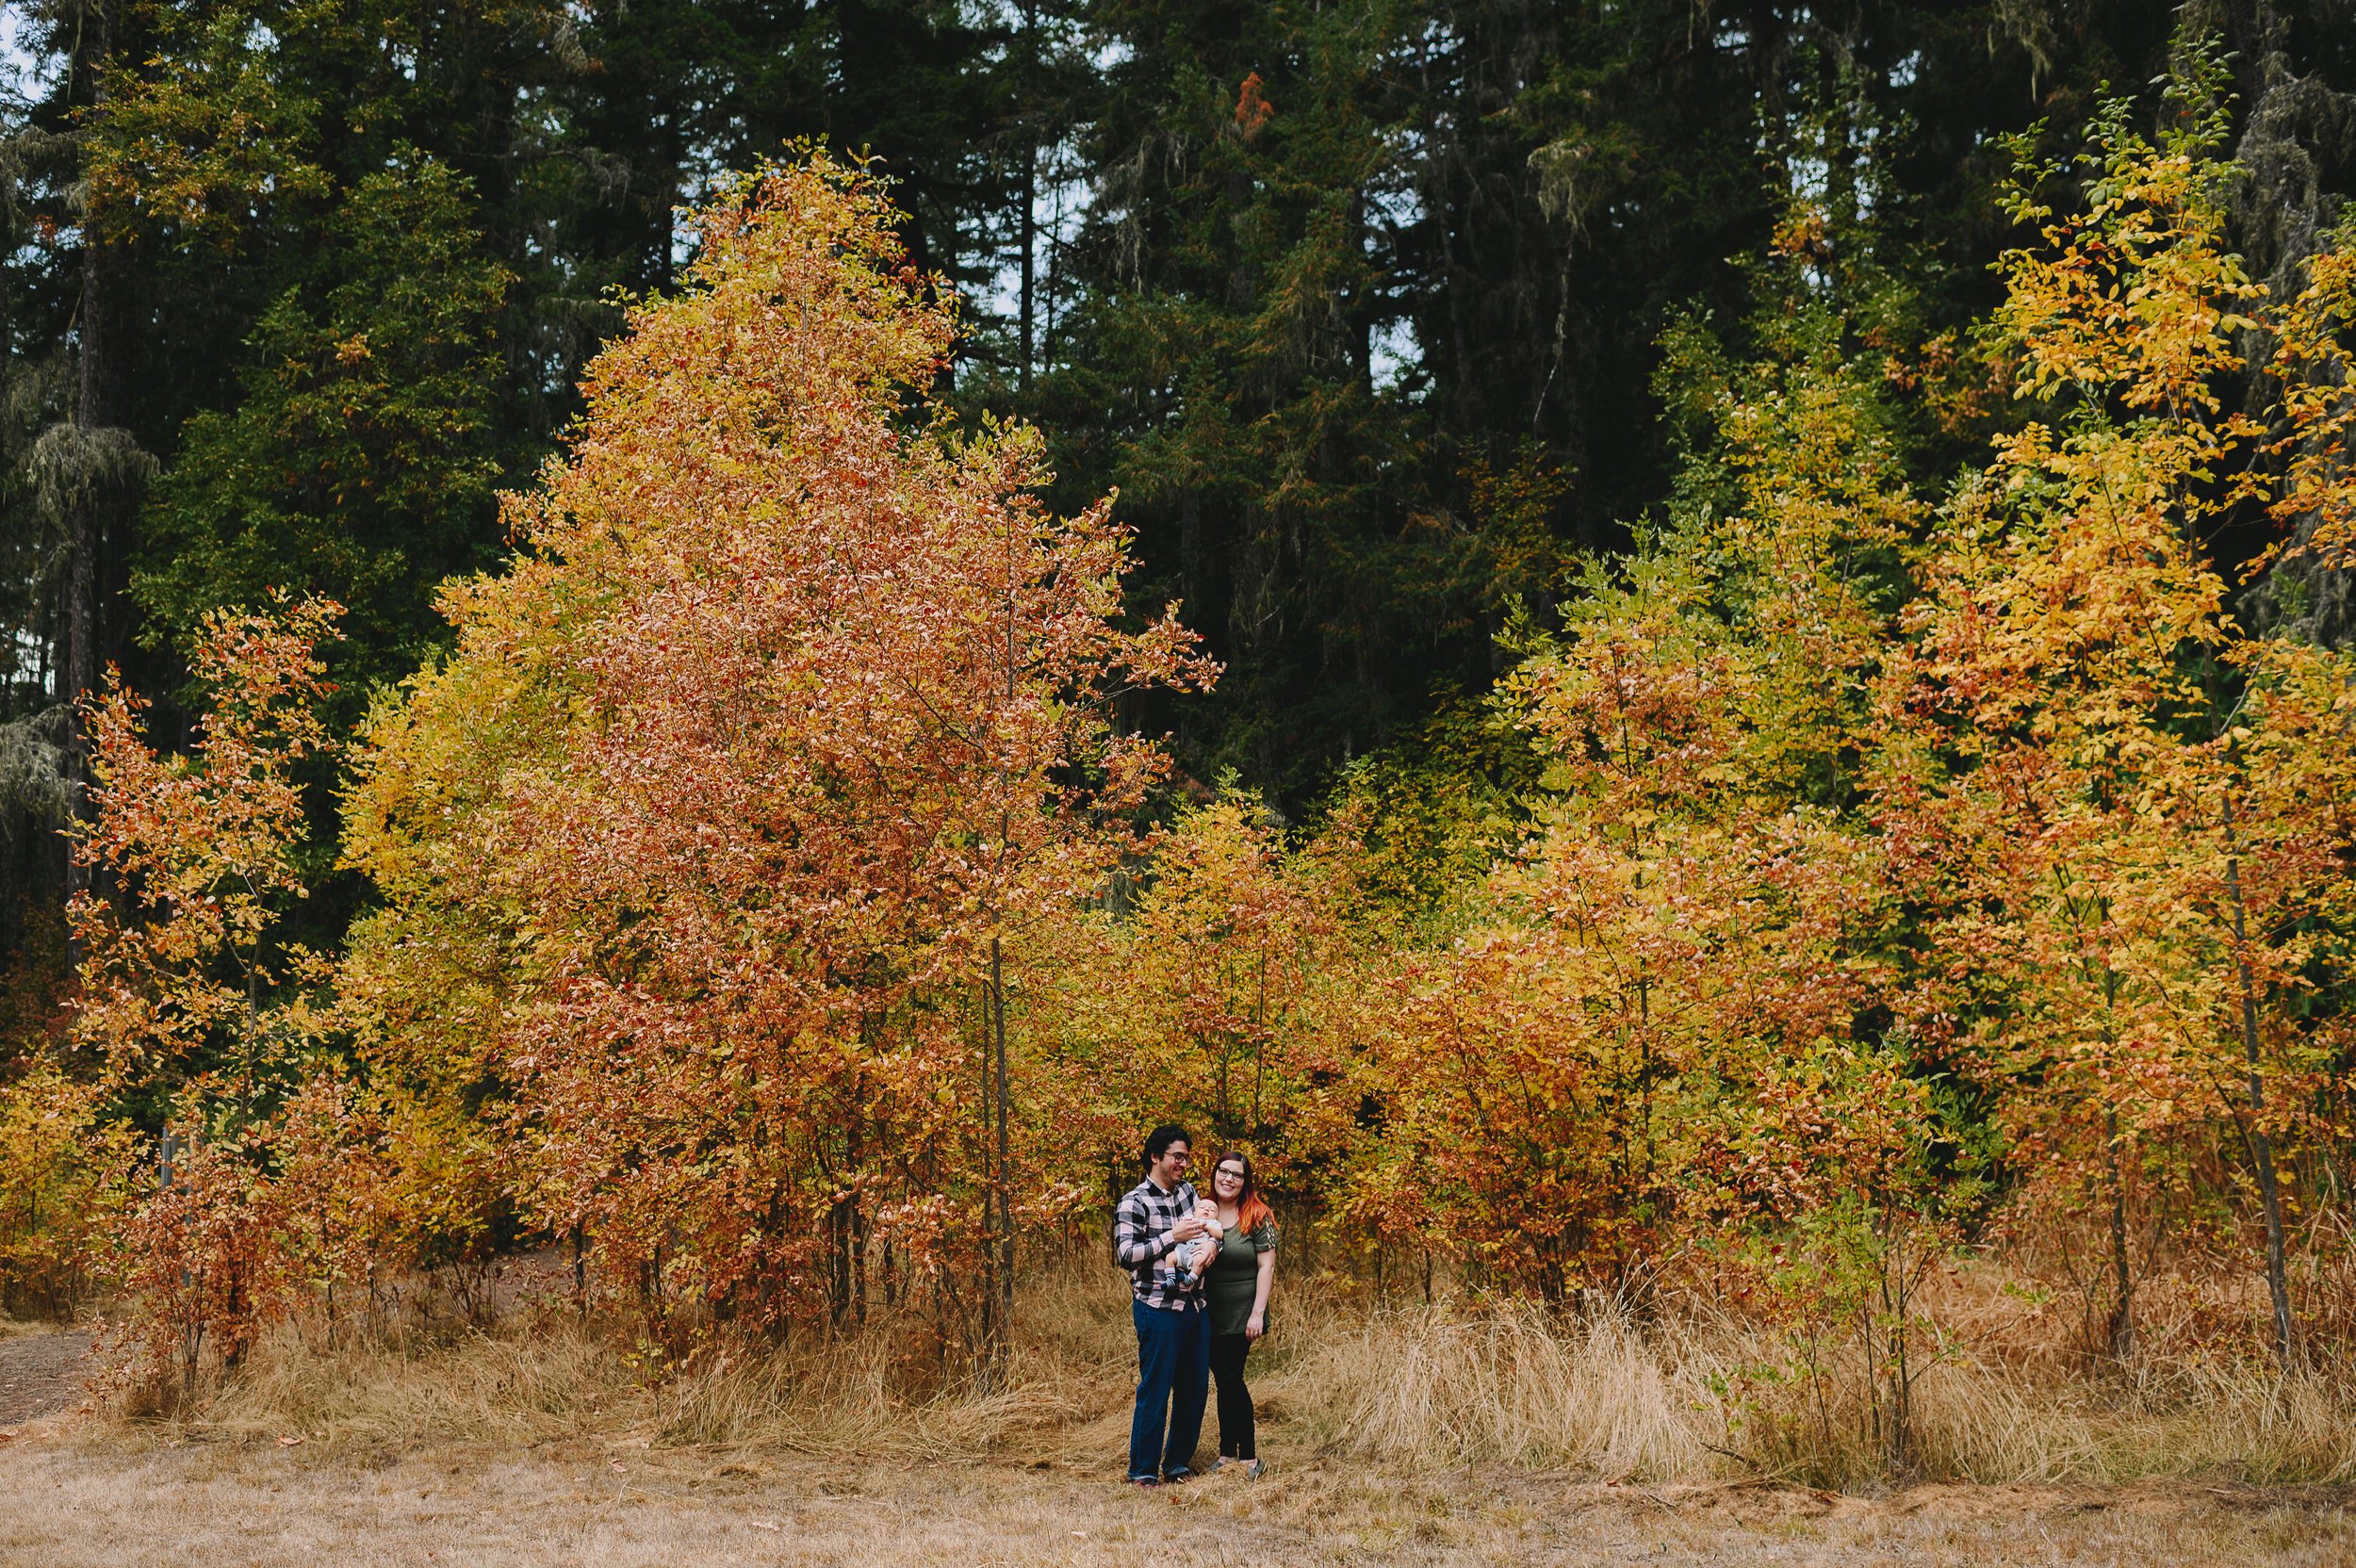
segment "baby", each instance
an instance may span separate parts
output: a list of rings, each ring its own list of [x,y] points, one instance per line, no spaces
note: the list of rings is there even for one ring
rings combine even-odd
[[[1223,1246],[1217,1204],[1206,1198],[1198,1202],[1194,1216],[1207,1226],[1204,1233],[1176,1246],[1170,1253],[1172,1265],[1182,1273],[1189,1273],[1201,1278]]]

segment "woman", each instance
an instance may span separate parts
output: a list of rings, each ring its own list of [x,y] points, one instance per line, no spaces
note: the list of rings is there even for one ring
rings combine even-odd
[[[1265,1333],[1278,1236],[1269,1207],[1257,1194],[1249,1159],[1238,1152],[1222,1152],[1214,1166],[1211,1186],[1221,1231],[1221,1248],[1210,1265],[1204,1283],[1210,1331],[1210,1362],[1217,1387],[1217,1410],[1220,1444],[1219,1466],[1239,1463],[1248,1478],[1256,1478],[1264,1468],[1256,1454],[1252,1400],[1243,1377],[1251,1344]]]

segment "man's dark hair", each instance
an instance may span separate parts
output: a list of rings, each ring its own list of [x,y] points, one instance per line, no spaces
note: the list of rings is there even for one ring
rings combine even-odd
[[[1165,1123],[1155,1127],[1147,1138],[1144,1149],[1146,1164],[1151,1165],[1159,1161],[1166,1153],[1171,1144],[1183,1141],[1191,1146],[1191,1137],[1183,1127],[1173,1123]]]

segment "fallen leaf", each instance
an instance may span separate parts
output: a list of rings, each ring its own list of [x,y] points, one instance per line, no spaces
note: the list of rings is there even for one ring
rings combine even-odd
[[[281,1435],[276,1438],[277,1446],[288,1447],[301,1445],[304,1442],[304,1437],[298,1435]]]

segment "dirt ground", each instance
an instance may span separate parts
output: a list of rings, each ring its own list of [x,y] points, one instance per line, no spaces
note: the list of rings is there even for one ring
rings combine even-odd
[[[842,1466],[812,1459],[748,1462],[681,1451],[356,1454],[197,1445],[131,1453],[38,1429],[9,1441],[0,1462],[0,1563],[90,1568],[150,1562],[166,1541],[171,1560],[269,1567],[299,1563],[528,1565],[731,1565],[1241,1564],[1323,1565],[1644,1563],[1714,1565],[2274,1564],[2293,1568],[2356,1562],[2348,1497],[2176,1486],[2127,1489],[1923,1488],[1869,1500],[1785,1489],[1611,1487],[1586,1479],[1498,1473],[1390,1477],[1309,1462],[1249,1483],[1216,1478],[1157,1494],[1122,1489],[1114,1475],[998,1462]]]
[[[1764,1485],[1652,1486],[1498,1469],[1447,1472],[1379,1471],[1329,1459],[1275,1453],[1266,1478],[1215,1477],[1162,1492],[1123,1488],[1117,1462],[994,1455],[967,1462],[857,1462],[649,1447],[644,1440],[500,1448],[479,1445],[384,1449],[355,1443],[185,1441],[79,1415],[78,1338],[43,1334],[0,1340],[0,1568],[123,1568],[157,1560],[243,1565],[316,1564],[731,1568],[736,1564],[883,1568],[1035,1564],[1273,1564],[1293,1568],[1422,1564],[1968,1565],[2356,1565],[2356,1489],[2249,1489],[2179,1481],[2121,1488],[1924,1486],[1870,1498]]]

